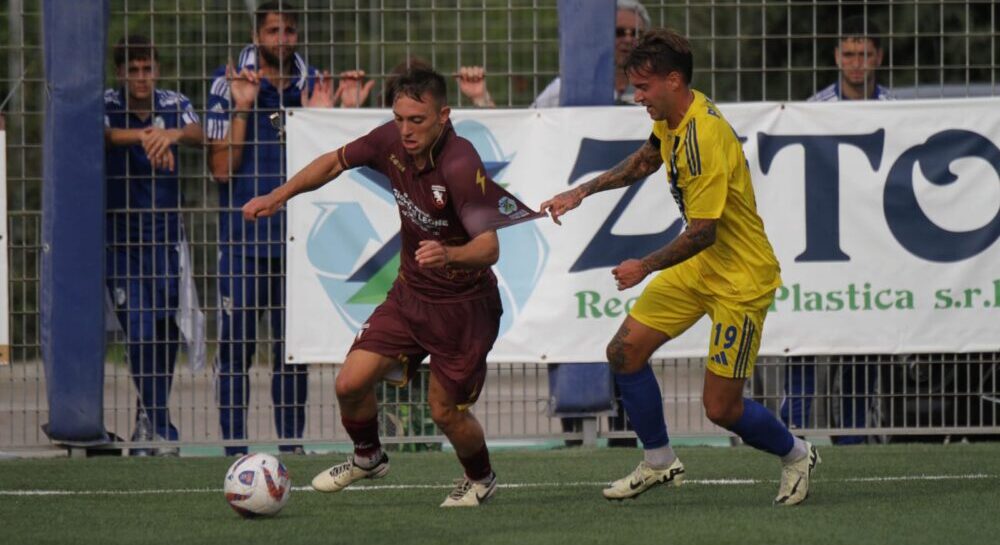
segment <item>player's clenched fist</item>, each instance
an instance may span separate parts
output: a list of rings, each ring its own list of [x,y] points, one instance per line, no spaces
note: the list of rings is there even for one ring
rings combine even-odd
[[[246,203],[242,208],[244,219],[248,221],[253,221],[261,217],[268,217],[274,215],[280,209],[283,204],[281,200],[269,195],[255,197]]]
[[[624,261],[617,267],[611,270],[616,281],[616,285],[619,291],[630,288],[642,282],[650,272],[646,265],[640,260],[636,259],[629,259]]]
[[[415,255],[418,265],[424,268],[437,268],[444,267],[448,262],[448,251],[446,246],[442,245],[439,241],[431,240],[421,240]]]

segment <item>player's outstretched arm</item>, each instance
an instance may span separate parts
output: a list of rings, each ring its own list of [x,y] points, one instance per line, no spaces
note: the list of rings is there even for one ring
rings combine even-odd
[[[499,258],[499,241],[495,231],[486,231],[477,236],[464,245],[456,246],[444,246],[440,241],[428,240],[420,241],[415,257],[418,264],[425,268],[438,268],[446,266],[457,268],[484,268],[495,264]]]
[[[260,217],[272,216],[290,199],[296,195],[314,190],[324,185],[338,176],[344,169],[339,157],[339,150],[335,150],[320,156],[296,174],[284,184],[280,185],[267,195],[259,196],[252,199],[245,204],[242,209],[245,220],[252,221]]]
[[[642,146],[613,168],[588,182],[568,191],[559,194],[540,205],[541,211],[549,213],[555,223],[561,225],[559,217],[578,206],[584,198],[598,192],[629,186],[638,181],[643,179],[658,170],[663,162],[658,148],[647,140]]]
[[[638,284],[652,272],[665,269],[678,264],[692,257],[715,243],[717,219],[691,219],[688,228],[672,241],[662,248],[653,252],[642,259],[628,259],[612,270],[619,290],[628,289]]]

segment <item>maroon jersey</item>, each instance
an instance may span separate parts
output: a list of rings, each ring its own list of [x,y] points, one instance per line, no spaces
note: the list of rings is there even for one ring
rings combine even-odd
[[[449,267],[433,269],[420,268],[414,256],[421,240],[436,240],[447,246],[463,245],[484,232],[543,216],[534,212],[487,177],[481,160],[471,143],[457,135],[449,120],[431,151],[430,161],[420,170],[404,147],[395,122],[388,122],[338,150],[340,162],[346,168],[367,166],[389,177],[401,217],[401,262],[399,276],[419,297],[428,301],[459,301],[485,296],[496,291],[496,279],[490,267],[475,269]]]

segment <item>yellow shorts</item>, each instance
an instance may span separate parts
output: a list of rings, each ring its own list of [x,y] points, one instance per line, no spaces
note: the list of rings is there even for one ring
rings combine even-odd
[[[721,298],[705,289],[696,270],[683,264],[660,272],[647,286],[631,310],[630,317],[675,339],[708,313],[712,321],[709,343],[709,355],[706,361],[708,370],[719,376],[730,378],[748,378],[752,373],[758,351],[765,317],[774,297],[774,291],[748,301],[735,301]]]

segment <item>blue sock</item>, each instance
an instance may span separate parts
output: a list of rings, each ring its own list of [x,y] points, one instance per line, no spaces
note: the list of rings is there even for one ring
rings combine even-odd
[[[647,364],[639,372],[630,374],[615,374],[614,378],[621,394],[622,404],[630,422],[645,449],[659,448],[670,444],[663,412],[663,402],[658,383],[652,368]]]
[[[738,422],[729,429],[740,436],[746,444],[763,451],[779,456],[783,456],[789,453],[794,445],[794,438],[786,427],[767,409],[762,405],[748,398],[744,398],[744,411]]]

